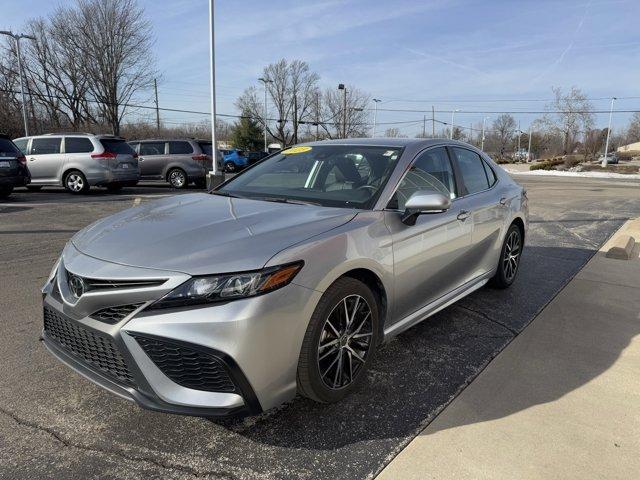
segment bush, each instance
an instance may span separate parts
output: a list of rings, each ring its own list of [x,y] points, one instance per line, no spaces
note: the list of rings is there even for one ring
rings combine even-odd
[[[566,161],[561,157],[553,157],[553,158],[545,160],[541,162],[536,163],[530,166],[530,171],[537,170],[552,170],[556,166],[563,164]]]

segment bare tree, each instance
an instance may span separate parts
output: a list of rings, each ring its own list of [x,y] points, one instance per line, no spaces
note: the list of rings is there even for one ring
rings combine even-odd
[[[626,141],[627,143],[631,143],[640,142],[640,112],[635,112],[631,118],[628,129],[627,128]]]
[[[495,140],[495,147],[500,157],[504,157],[509,143],[510,143],[517,126],[516,120],[510,114],[502,114],[493,121],[491,135]]]
[[[83,58],[82,73],[86,79],[88,92],[99,104],[99,113],[111,127],[114,134],[120,134],[120,125],[127,109],[126,105],[136,93],[149,87],[149,80],[155,76],[153,57],[151,53],[152,35],[151,25],[144,13],[135,0],[77,0],[76,7],[59,10],[64,19],[65,32],[59,31],[67,46]]]
[[[370,101],[370,96],[353,86],[348,85],[346,87],[346,110],[345,105],[344,91],[333,88],[327,88],[322,96],[321,111],[322,111],[320,127],[323,129],[328,138],[341,138],[343,134],[343,123],[346,123],[345,133],[347,138],[359,137],[363,137],[367,135],[368,126],[367,122],[368,118],[368,114],[365,110]]]
[[[592,128],[594,124],[593,106],[586,96],[581,90],[574,86],[568,93],[563,94],[561,88],[557,87],[552,88],[555,98],[547,107],[548,113],[545,117],[545,121],[548,127],[553,131],[562,136],[563,154],[570,153],[574,148],[581,133],[583,134]]]

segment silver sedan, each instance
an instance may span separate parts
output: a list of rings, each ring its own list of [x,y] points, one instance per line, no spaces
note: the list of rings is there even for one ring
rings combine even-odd
[[[298,393],[320,402],[338,402],[361,384],[380,344],[488,283],[500,289],[512,284],[518,272],[528,221],[526,192],[486,155],[468,144],[449,140],[355,139],[311,143],[290,148],[259,162],[210,193],[196,193],[167,198],[126,210],[101,220],[77,233],[66,246],[44,286],[44,344],[58,359],[107,390],[149,409],[195,415],[219,415],[261,412],[293,398]]]

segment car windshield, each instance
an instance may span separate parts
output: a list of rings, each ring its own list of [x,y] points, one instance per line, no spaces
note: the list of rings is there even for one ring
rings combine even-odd
[[[322,145],[320,146],[300,146],[291,148],[260,162],[223,185],[217,192],[223,192],[230,195],[255,199],[276,201],[305,202],[332,207],[367,209],[372,208],[395,166],[403,148],[397,147],[345,145]]]

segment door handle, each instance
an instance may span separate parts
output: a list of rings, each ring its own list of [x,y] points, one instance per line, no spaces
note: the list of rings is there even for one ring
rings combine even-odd
[[[32,157],[30,157],[29,160],[31,161],[35,161],[36,159]]]
[[[461,221],[464,221],[469,217],[470,213],[470,212],[465,210],[461,210],[459,214],[457,215],[457,219]]]
[[[501,199],[500,197],[499,204],[503,206],[506,205],[507,201],[507,198],[506,197],[502,197]]]

